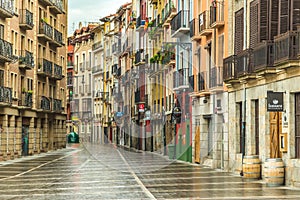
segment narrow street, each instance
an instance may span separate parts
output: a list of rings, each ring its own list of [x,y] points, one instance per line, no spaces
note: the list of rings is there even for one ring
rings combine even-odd
[[[284,187],[266,187],[262,181],[246,181],[241,177],[231,175],[231,174],[210,169],[200,165],[193,165],[180,162],[173,162],[159,155],[153,153],[129,151],[110,145],[88,145],[75,146],[60,150],[0,163],[0,199],[118,199],[276,199],[300,199],[300,190]]]

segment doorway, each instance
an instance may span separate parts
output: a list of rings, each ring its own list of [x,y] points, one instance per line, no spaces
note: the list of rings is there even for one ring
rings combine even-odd
[[[22,128],[22,156],[26,156],[28,155],[29,139],[29,126],[27,125],[23,125]]]

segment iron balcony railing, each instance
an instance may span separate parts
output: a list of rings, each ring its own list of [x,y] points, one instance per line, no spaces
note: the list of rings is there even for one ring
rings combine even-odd
[[[92,73],[102,72],[103,70],[101,67],[101,65],[95,65],[97,66],[93,66],[92,69]]]
[[[189,10],[182,10],[180,11],[179,11],[175,17],[171,20],[171,30],[175,32],[180,29],[183,28],[189,28],[190,16],[189,17],[190,13]]]
[[[188,80],[189,82],[190,89],[193,91],[195,91],[195,87],[194,80],[195,80],[194,75],[190,75]]]
[[[57,7],[59,9],[60,13],[63,13],[64,12],[64,8],[63,1],[61,0],[50,0],[53,6]]]
[[[52,27],[44,21],[41,21],[40,23],[39,30],[39,34],[42,34],[46,36],[51,39],[53,39],[53,27]]]
[[[63,78],[63,73],[62,66],[60,66],[56,64],[54,64],[54,77],[60,80]]]
[[[211,6],[210,7],[210,25],[213,26],[218,23],[224,23],[224,2],[220,2],[214,1],[213,5]]]
[[[18,105],[21,106],[28,107],[32,107],[33,103],[32,93],[30,92],[22,92],[20,95],[21,99],[18,101]]]
[[[173,88],[188,87],[189,85],[188,72],[188,68],[185,68],[181,69],[177,70],[179,71],[174,72],[173,77]]]
[[[5,103],[10,104],[12,103],[12,88],[4,87],[5,86],[0,86],[0,104],[1,102]]]
[[[298,51],[299,45],[299,40],[298,33],[294,31],[289,31],[285,33],[274,38],[274,52],[275,50],[274,61],[275,65],[279,64],[283,62],[286,62],[290,60],[296,60],[297,58]]]
[[[51,103],[50,98],[49,98],[45,96],[40,96],[39,99],[39,104],[38,108],[44,110],[50,111],[51,109]]]
[[[33,13],[26,9],[20,9],[20,15],[19,20],[20,26],[24,26],[26,30],[28,29],[32,29],[34,25],[33,18]]]
[[[249,75],[253,73],[253,54],[252,49],[247,49],[245,50],[244,50],[236,56],[236,67],[237,71],[236,71],[238,76],[241,77],[239,76]]]
[[[210,88],[219,87],[223,85],[223,67],[221,66],[218,66],[211,68],[210,73]]]
[[[0,15],[1,15],[8,18],[12,18],[14,15],[14,0],[0,0]]]
[[[194,18],[190,23],[190,37],[192,38],[197,35],[199,34],[199,20],[196,18]]]
[[[48,76],[51,76],[52,75],[52,71],[53,63],[51,61],[41,58],[40,57],[38,64],[38,73]]]
[[[255,71],[257,71],[272,67],[274,66],[274,43],[270,41],[264,41],[256,46],[253,50],[253,66]]]
[[[19,66],[26,66],[24,67],[30,69],[34,67],[34,60],[33,53],[30,52],[26,50],[20,50],[19,62]]]
[[[228,81],[236,78],[237,77],[236,64],[236,56],[234,55],[228,57],[223,60],[223,77],[224,81]]]
[[[62,112],[63,111],[62,100],[58,99],[52,99],[52,111],[55,112]]]
[[[211,25],[210,19],[209,10],[207,10],[199,14],[198,18],[199,20],[199,33],[200,33],[210,28],[210,23]]]
[[[103,48],[102,42],[100,41],[98,42],[96,42],[96,43],[92,45],[92,49],[93,51]]]
[[[198,83],[197,81],[198,85],[198,90],[199,92],[204,91],[208,90],[207,89],[207,72],[205,71],[201,71],[203,72],[198,73]]]
[[[58,44],[63,45],[63,37],[61,32],[60,32],[56,29],[54,29],[54,38],[53,36],[54,42],[55,40]]]
[[[5,62],[12,61],[14,57],[13,55],[12,44],[2,39],[0,39],[0,60],[5,61]]]

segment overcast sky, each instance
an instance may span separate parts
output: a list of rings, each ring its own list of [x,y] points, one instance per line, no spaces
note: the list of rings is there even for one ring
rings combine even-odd
[[[68,3],[69,3],[68,18],[68,35],[69,35],[73,34],[74,30],[78,28],[79,22],[82,22],[84,26],[85,25],[89,22],[99,22],[99,19],[108,15],[111,14],[115,13],[120,7],[122,5],[128,2],[131,2],[131,0],[69,0]]]

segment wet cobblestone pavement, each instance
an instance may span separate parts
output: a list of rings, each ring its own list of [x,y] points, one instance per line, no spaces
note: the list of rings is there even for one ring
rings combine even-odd
[[[152,153],[129,151],[115,147],[111,145],[87,145],[78,147],[70,147],[60,150],[10,161],[0,162],[0,199],[80,199],[198,199],[300,199],[300,191],[294,188],[282,187],[266,187],[262,181],[247,181],[240,177],[231,175],[231,174],[210,169],[200,165],[195,165],[179,162],[173,162],[159,155]]]

